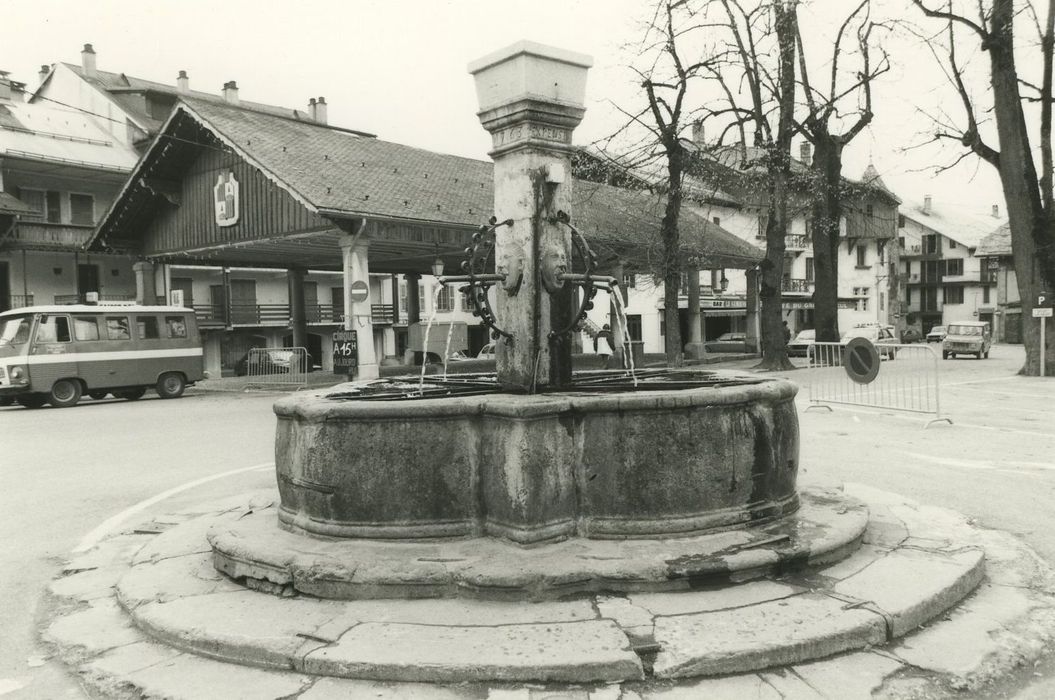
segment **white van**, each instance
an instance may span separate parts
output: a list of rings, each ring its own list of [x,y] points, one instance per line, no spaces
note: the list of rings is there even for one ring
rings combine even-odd
[[[28,408],[38,408],[48,403],[55,407],[73,407],[85,394],[94,399],[103,399],[109,394],[130,400],[141,398],[148,388],[154,388],[161,398],[178,398],[186,387],[204,378],[203,353],[193,310],[179,307],[122,305],[106,306],[84,305],[59,305],[21,308],[0,313],[0,404],[15,401]]]

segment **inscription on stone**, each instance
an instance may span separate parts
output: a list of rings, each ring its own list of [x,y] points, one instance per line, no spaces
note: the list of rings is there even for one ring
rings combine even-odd
[[[566,129],[544,125],[530,124],[513,126],[506,129],[496,131],[492,134],[494,147],[499,147],[531,139],[563,144],[571,144],[571,131]]]

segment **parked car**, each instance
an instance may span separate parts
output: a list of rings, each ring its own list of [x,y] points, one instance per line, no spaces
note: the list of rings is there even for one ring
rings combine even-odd
[[[933,342],[942,342],[945,338],[947,334],[945,326],[940,325],[932,327],[926,336],[926,340],[928,343]]]
[[[901,342],[906,344],[913,343],[917,343],[922,341],[923,337],[920,331],[915,328],[910,327],[905,329],[906,330],[902,333]]]
[[[853,338],[864,338],[872,342],[881,358],[893,359],[896,357],[898,340],[893,326],[875,323],[857,325],[843,333],[840,339],[840,345],[845,347]],[[842,359],[842,349],[838,350],[833,346],[821,346],[819,350],[817,345],[811,344],[807,350],[807,357],[812,365],[816,364],[826,366],[841,365]]]
[[[806,357],[810,346],[814,344],[815,340],[815,329],[806,329],[799,332],[787,345],[787,352],[788,356],[797,357]]]
[[[883,347],[897,345],[898,341],[895,328],[889,325],[874,323],[872,324],[860,324],[843,333],[840,342],[844,345],[854,338],[860,337],[868,339],[875,345],[880,356],[892,359],[896,356],[897,351],[896,347]]]
[[[254,348],[249,351],[238,360],[235,365],[235,372],[237,376],[254,376],[276,374],[286,374],[291,372],[310,372],[313,368],[313,357],[309,354],[305,354],[302,358],[298,352],[288,349],[266,349]]]
[[[477,359],[482,359],[495,360],[495,344],[496,343],[492,342],[487,344],[481,349],[477,355]]]
[[[947,327],[947,333],[942,343],[942,355],[944,360],[957,355],[974,354],[978,359],[987,358],[991,345],[991,331],[989,322],[964,321],[951,324]]]
[[[716,340],[705,343],[705,351],[711,353],[743,353],[747,352],[746,341],[746,334],[742,332],[729,332],[720,335]]]

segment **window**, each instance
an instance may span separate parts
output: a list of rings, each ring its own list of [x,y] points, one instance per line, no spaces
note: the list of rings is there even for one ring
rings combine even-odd
[[[137,316],[136,321],[138,338],[143,339],[160,339],[157,318],[153,316]]]
[[[880,242],[877,246],[877,256],[879,264],[885,263],[885,246]]]
[[[983,296],[982,303],[985,304],[990,304],[990,286],[986,285],[982,287]]]
[[[100,339],[99,327],[95,316],[74,316],[73,321],[74,337],[80,341],[96,341]]]
[[[452,312],[454,309],[454,294],[452,288],[446,285],[440,285],[439,292],[437,298],[437,312]]]
[[[34,214],[26,214],[23,218],[30,219],[44,219],[44,203],[45,193],[39,190],[21,189],[17,192],[17,197],[25,204],[29,207],[34,210]]]
[[[905,247],[905,240],[904,236],[899,236],[898,238],[898,242],[899,248],[904,249]]]
[[[760,215],[758,219],[758,228],[756,238],[761,239],[765,239],[768,220],[768,217]]]
[[[713,223],[717,225],[720,225],[720,217],[713,217]]]
[[[881,311],[885,310],[885,294],[881,292],[879,295],[878,304],[879,302],[879,310]]]
[[[168,338],[187,338],[187,333],[186,322],[184,316],[165,316],[165,324],[167,331]]]
[[[641,315],[638,314],[626,315],[627,327],[627,331],[631,341],[641,341],[642,337],[642,326]]]
[[[937,287],[926,287],[921,290],[921,311],[938,311],[939,309],[937,301]]]
[[[61,206],[61,193],[56,191],[48,191],[46,194],[46,220],[50,223],[62,223]]]
[[[951,276],[963,276],[963,259],[950,259],[946,261],[946,270],[945,274]]]
[[[867,247],[864,245],[860,245],[856,247],[856,266],[859,268],[863,267],[867,267]]]
[[[636,274],[623,274],[623,286],[628,289],[636,288]]]
[[[130,330],[128,318],[121,316],[108,316],[104,319],[107,337],[110,340],[126,340],[130,339]]]
[[[856,309],[859,311],[868,311],[870,287],[853,287],[853,296],[858,297],[856,304]]]
[[[870,218],[874,217],[874,208],[872,204],[867,204],[865,210],[866,215]]]
[[[56,343],[57,342],[70,342],[71,338],[68,318],[65,316],[58,316],[54,315],[42,317],[38,325],[36,337],[36,342]]]
[[[906,291],[906,304],[910,306],[911,306],[912,302],[913,290],[912,288],[908,288]]]
[[[805,279],[809,282],[813,282],[815,273],[814,263],[814,259],[811,257],[807,257],[805,260]]]
[[[926,254],[934,254],[939,252],[938,239],[937,235],[930,234],[922,236],[923,252]]]
[[[943,292],[944,304],[962,304],[964,301],[964,292],[963,287],[957,286],[945,286]]]
[[[902,214],[898,214],[898,228],[904,228],[906,224],[906,217]],[[900,238],[901,244],[904,247],[904,238]]]
[[[949,249],[954,249],[958,246],[955,240],[949,239],[949,246],[948,244]]]
[[[90,195],[70,193],[70,222],[74,224],[91,225],[95,224],[94,209],[94,197]]]

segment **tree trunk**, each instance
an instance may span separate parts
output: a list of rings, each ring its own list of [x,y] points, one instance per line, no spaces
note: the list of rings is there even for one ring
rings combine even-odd
[[[1020,295],[1024,311],[1032,307],[1039,291],[1055,292],[1055,212],[1045,210],[1041,198],[1040,184],[1032,153],[1022,106],[1015,62],[1013,30],[1014,4],[1011,0],[994,0],[988,49],[991,65],[991,83],[993,88],[996,119],[1000,145],[999,171],[1009,216],[1013,255]],[[1027,356],[1021,374],[1039,375],[1039,320],[1023,313],[1023,338]],[[1055,323],[1048,323],[1047,332],[1046,374],[1055,375]],[[1049,53],[1052,49],[1049,43],[1043,50]]]
[[[761,281],[760,285],[762,362],[757,367],[761,369],[780,370],[794,367],[787,358],[782,321],[782,288],[784,259],[788,226],[788,186],[790,178],[790,153],[795,103],[796,10],[793,4],[786,6],[776,2],[773,7],[779,50],[780,71],[778,100],[779,108],[776,143],[768,144],[766,162],[769,179],[769,215],[766,232],[766,255],[761,264]]]
[[[827,134],[814,134],[815,153],[812,168],[814,172],[814,201],[811,207],[815,286],[813,296],[816,340],[820,342],[838,342],[840,338],[838,323],[838,258],[840,223],[842,215],[841,186],[841,155],[842,147],[838,140]]]
[[[680,144],[675,138],[672,143],[667,145],[669,189],[665,210],[661,226],[661,232],[664,248],[664,264],[663,268],[665,340],[664,349],[668,366],[681,366],[683,358],[683,354],[678,306],[681,283],[679,220],[682,201],[682,179],[683,175],[682,152]]]

